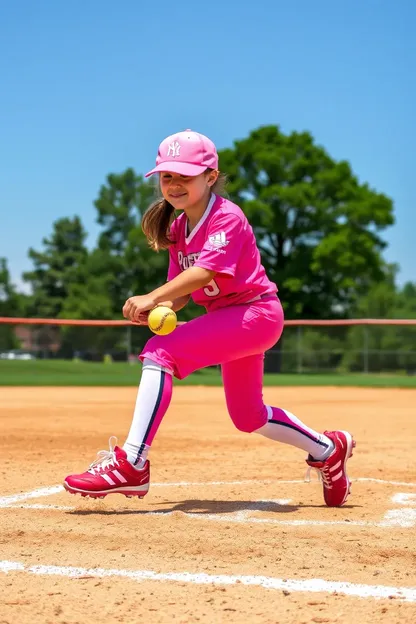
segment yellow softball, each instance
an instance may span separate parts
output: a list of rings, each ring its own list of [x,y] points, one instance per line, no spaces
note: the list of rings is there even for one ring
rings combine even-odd
[[[158,306],[150,311],[148,318],[148,325],[152,332],[158,335],[166,335],[172,332],[176,328],[177,324],[177,317],[174,311],[168,307],[162,306]]]

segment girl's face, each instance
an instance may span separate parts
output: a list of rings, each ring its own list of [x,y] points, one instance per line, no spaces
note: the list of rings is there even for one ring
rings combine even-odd
[[[211,193],[211,188],[215,182],[218,176],[218,171],[209,171],[196,176],[184,176],[176,173],[164,172],[160,172],[160,186],[163,197],[177,210],[184,210],[199,206],[202,202],[207,201]]]

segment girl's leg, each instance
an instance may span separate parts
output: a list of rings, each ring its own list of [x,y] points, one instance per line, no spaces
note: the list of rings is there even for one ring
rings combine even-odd
[[[323,488],[324,499],[327,506],[336,507],[344,504],[350,492],[350,481],[347,474],[346,465],[355,445],[352,435],[346,431],[329,431],[321,434],[308,427],[289,411],[279,408],[264,405],[262,394],[263,364],[263,356],[255,355],[221,365],[228,409],[235,425],[242,431],[255,432],[268,438],[295,446],[309,453],[307,464],[320,472]]]
[[[133,418],[128,436],[123,448],[127,454],[128,460],[139,468],[143,466],[146,460],[148,451],[163,417],[169,406],[172,394],[172,372],[153,362],[149,359],[145,359],[143,365],[141,379],[136,401]]]
[[[111,437],[109,443],[110,447],[109,451],[100,451],[96,460],[90,466],[86,472],[67,476],[64,482],[65,489],[72,493],[95,498],[102,498],[111,493],[119,493],[129,496],[137,496],[142,497],[149,491],[150,475],[150,465],[146,460],[147,452],[163,417],[170,403],[172,392],[172,373],[150,360],[145,360],[132,423],[128,437],[123,449],[116,446],[116,437]]]
[[[264,405],[262,391],[264,354],[258,354],[223,364],[222,371],[227,407],[235,426],[241,431],[257,433],[265,437],[297,447],[303,450],[316,460],[322,460],[330,455],[334,447],[333,442],[326,436],[311,429],[290,412],[281,408]]]
[[[280,335],[283,323],[283,317],[279,300],[275,297],[255,305],[239,306],[220,310],[198,318],[178,328],[171,335],[160,337],[156,336],[148,341],[140,357],[143,362],[143,370],[130,431],[123,448],[126,452],[129,461],[139,468],[144,464],[151,444],[163,417],[169,406],[172,394],[172,371],[178,378],[183,378],[195,370],[220,363],[227,359],[252,353],[275,343]]]
[[[172,373],[180,379],[201,368],[252,355],[271,347],[279,339],[283,325],[283,313],[278,297],[271,297],[251,304],[221,309],[186,323],[167,336],[156,336],[149,340],[140,356],[143,363],[143,373],[138,393],[132,425],[124,448],[120,449],[110,441],[110,450],[99,454],[97,461],[93,463],[88,471],[79,475],[71,475],[65,479],[65,487],[72,492],[78,492],[84,495],[104,496],[109,492],[118,492],[141,495],[149,482],[149,463],[145,461],[145,456],[171,400],[172,388]]]

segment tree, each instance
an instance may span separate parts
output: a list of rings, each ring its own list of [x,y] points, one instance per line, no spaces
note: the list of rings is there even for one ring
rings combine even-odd
[[[59,318],[65,316],[63,312],[70,294],[77,285],[86,284],[87,280],[86,262],[88,257],[88,251],[85,245],[86,233],[79,217],[62,218],[54,222],[51,236],[42,240],[44,248],[41,252],[30,248],[28,254],[34,265],[34,269],[23,274],[23,279],[31,284],[32,293],[26,314],[31,317]],[[58,327],[48,326],[35,326],[31,332],[32,340],[38,351],[43,353],[46,358],[52,351],[56,351],[62,342],[65,331],[61,332]],[[82,304],[83,299],[79,298],[78,305]]]
[[[84,283],[86,275],[84,268],[88,256],[88,252],[85,243],[86,235],[79,216],[72,218],[63,218],[56,221],[53,225],[53,230],[51,236],[43,239],[44,250],[40,252],[30,248],[28,254],[34,264],[34,270],[23,274],[24,280],[30,283],[33,291],[30,314],[35,317],[41,317],[56,318],[60,316],[70,291],[76,283]]]
[[[0,316],[11,316],[17,306],[17,294],[11,280],[10,274],[6,258],[0,257]]]
[[[130,295],[144,292],[153,285],[159,283],[166,271],[167,257],[163,254],[159,255],[152,253],[142,232],[140,223],[144,211],[149,206],[155,195],[155,189],[152,183],[144,180],[130,168],[120,174],[108,174],[106,184],[101,186],[98,197],[94,203],[98,213],[97,221],[103,228],[99,237],[96,259],[100,262],[105,272],[112,274],[113,279],[109,286],[114,315],[119,316],[125,301]]]
[[[416,327],[412,326],[398,325],[389,326],[378,325],[374,326],[351,327],[346,342],[347,350],[343,359],[343,366],[349,370],[362,370],[365,364],[370,371],[379,371],[416,370],[416,352],[414,346],[416,342]],[[394,280],[394,270],[390,266],[388,278],[384,282],[374,285],[365,296],[360,299],[354,309],[354,316],[360,318],[403,319],[416,319],[416,284],[408,283],[401,289],[397,289]]]
[[[398,318],[416,319],[416,283],[407,282],[399,292],[398,291],[397,300],[396,313]]]
[[[220,152],[221,169],[229,176],[229,195],[246,213],[254,229],[268,275],[278,284],[286,314],[290,318],[324,318],[347,314],[352,303],[375,282],[384,279],[385,271],[381,253],[386,245],[379,235],[382,230],[393,223],[393,208],[391,199],[359,182],[346,161],[335,162],[322,147],[316,145],[308,132],[284,135],[277,126],[266,126],[251,132],[248,138],[235,142],[234,147]]]
[[[22,309],[21,305],[22,297],[16,291],[12,283],[6,259],[0,257],[0,316],[11,317],[19,315]],[[8,350],[18,347],[18,341],[15,334],[13,326],[5,324],[0,324],[0,349]]]
[[[113,285],[117,280],[117,276],[113,274],[108,264],[108,257],[96,248],[88,255],[84,264],[79,267],[78,279],[69,285],[68,295],[63,304],[60,316],[65,318],[78,319],[113,319],[115,315],[113,302],[110,297]],[[75,326],[63,326],[62,331],[62,343],[59,355],[66,357],[72,357],[75,352],[83,353],[83,357],[98,358],[105,352],[122,349],[121,343],[125,334],[122,333],[122,329],[113,327]],[[120,311],[116,316],[120,317]]]

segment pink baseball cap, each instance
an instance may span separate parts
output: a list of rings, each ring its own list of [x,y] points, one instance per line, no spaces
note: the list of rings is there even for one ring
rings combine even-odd
[[[186,130],[169,136],[163,140],[159,147],[158,154],[156,161],[156,167],[144,175],[147,177],[159,172],[167,172],[176,173],[186,176],[195,176],[204,172],[207,168],[218,169],[218,156],[216,148],[213,142],[207,137],[201,134],[188,129]]]

